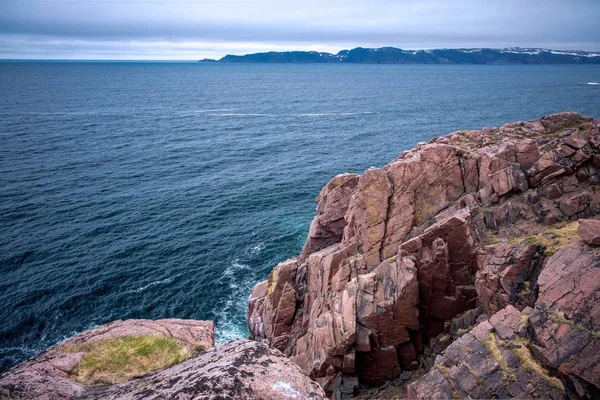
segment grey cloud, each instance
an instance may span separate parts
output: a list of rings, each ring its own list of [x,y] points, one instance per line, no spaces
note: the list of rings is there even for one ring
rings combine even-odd
[[[0,18],[0,56],[24,54],[28,57],[37,50],[63,57],[81,52],[85,56],[85,41],[92,47],[102,45],[105,52],[133,58],[154,52],[148,46],[157,42],[174,43],[168,55],[195,58],[190,49],[182,49],[181,43],[228,43],[232,46],[199,47],[198,56],[209,53],[219,57],[238,47],[242,54],[267,45],[286,46],[295,50],[301,45],[325,49],[361,46],[393,46],[406,48],[531,46],[568,49],[600,50],[600,2],[593,0],[503,1],[457,0],[452,2],[437,0],[413,1],[374,0],[368,2],[355,0],[344,1],[288,0],[173,1],[145,0],[127,1],[105,0],[80,1],[70,0],[3,0]]]

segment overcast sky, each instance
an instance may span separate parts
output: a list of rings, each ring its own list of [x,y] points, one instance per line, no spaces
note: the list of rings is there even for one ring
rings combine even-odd
[[[600,0],[349,0],[345,1],[311,0],[0,0],[0,58],[103,59],[183,59],[219,58],[227,54],[242,54],[262,51],[311,50],[334,52],[347,48],[392,46],[408,49],[479,47],[540,47],[556,49],[600,50]]]

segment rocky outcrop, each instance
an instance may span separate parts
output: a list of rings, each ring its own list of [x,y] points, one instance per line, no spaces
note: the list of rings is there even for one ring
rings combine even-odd
[[[118,321],[83,332],[70,338],[41,354],[13,368],[0,377],[0,398],[17,399],[161,399],[165,398],[182,399],[280,399],[285,397],[300,399],[324,399],[324,392],[318,384],[302,374],[300,368],[278,351],[256,341],[238,340],[214,347],[214,329],[212,321],[201,321],[173,319],[155,320],[134,320]],[[126,336],[143,336],[147,335],[176,339],[178,343],[195,351],[191,358],[163,370],[147,374],[139,378],[115,385],[77,383],[71,373],[86,354],[86,344]]]
[[[132,400],[159,399],[213,399],[232,400],[237,399],[276,400],[288,398],[303,400],[324,399],[324,392],[318,384],[302,374],[299,367],[276,350],[256,341],[236,340],[213,348],[199,355],[165,370],[148,375],[142,378],[105,388],[96,388],[83,396],[82,399],[102,399],[107,400],[128,399]]]
[[[583,241],[591,245],[600,246],[600,220],[593,220],[583,219],[579,221],[578,232]]]
[[[75,398],[82,395],[88,390],[87,386],[72,379],[69,374],[79,363],[87,352],[83,350],[72,351],[72,346],[125,336],[139,336],[150,335],[175,339],[182,344],[192,349],[213,347],[214,343],[214,326],[212,321],[202,321],[177,319],[149,320],[119,320],[78,334],[67,339],[43,353],[16,366],[0,376],[0,394],[8,398],[19,399],[60,399]]]
[[[527,306],[533,306],[535,301],[535,293],[537,288],[535,287],[536,277],[541,267],[540,262],[543,258],[540,246],[532,243],[518,242],[510,244],[503,244],[496,246],[489,246],[487,253],[483,257],[483,263],[476,275],[476,288],[480,301],[484,308],[485,313],[492,315],[510,304],[517,306],[521,310]]]
[[[436,358],[435,365],[424,377],[409,385],[408,397],[412,399],[455,398],[583,398],[598,398],[600,391],[600,280],[600,252],[592,249],[586,250],[581,242],[575,241],[547,259],[537,281],[539,293],[534,309],[528,306],[521,312],[510,304],[453,342],[444,353]]]
[[[600,194],[594,186],[600,184],[600,121],[573,113],[562,113],[527,122],[522,122],[476,131],[461,131],[420,144],[381,169],[370,169],[362,175],[340,175],[327,184],[317,199],[317,212],[302,254],[275,267],[267,280],[256,285],[250,297],[247,317],[252,336],[281,350],[336,398],[351,396],[359,384],[378,385],[423,365],[423,350],[438,342],[438,335],[449,332],[456,320],[478,306],[489,316],[511,307],[514,312],[534,309],[541,286],[538,278],[548,257],[574,239],[571,221],[592,217],[600,212]]]

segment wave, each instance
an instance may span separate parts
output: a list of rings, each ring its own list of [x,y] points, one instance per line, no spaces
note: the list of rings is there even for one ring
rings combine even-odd
[[[261,113],[212,113],[207,115],[211,116],[234,117],[256,116],[273,116],[273,114]]]
[[[259,255],[261,252],[265,247],[264,243],[261,242],[251,248],[245,252],[249,257],[253,258]]]
[[[588,85],[600,85],[600,82],[587,82]]]
[[[147,284],[136,289],[131,290],[126,292],[127,293],[139,293],[151,287],[172,282],[174,279],[181,275],[182,274],[180,274],[175,275],[175,276],[160,280],[151,282]]]
[[[218,112],[234,111],[238,109],[232,108],[224,108],[222,109],[208,109],[194,110],[194,112],[199,113]]]
[[[294,116],[305,117],[309,117],[330,116],[350,116],[363,115],[374,114],[374,112],[367,111],[365,112],[329,112],[315,113],[311,113],[293,114]]]
[[[230,277],[234,276],[237,271],[246,270],[250,269],[250,266],[242,263],[240,261],[237,257],[235,260],[233,260],[225,270],[224,273],[225,276]]]
[[[373,112],[368,111],[364,112],[329,112],[311,113],[289,114],[282,114],[260,113],[219,113],[211,112],[205,115],[211,116],[222,117],[272,117],[270,116],[279,117],[325,117],[348,116],[358,116],[363,115],[376,114]]]
[[[257,258],[266,246],[262,241],[246,248],[240,257],[234,259],[224,270],[220,281],[224,283],[228,286],[228,295],[219,311],[216,315],[215,322],[215,341],[219,344],[227,342],[236,339],[247,337],[248,333],[244,317],[247,305],[247,298],[255,282],[254,278],[249,280],[247,276],[252,267],[246,263],[249,263]]]

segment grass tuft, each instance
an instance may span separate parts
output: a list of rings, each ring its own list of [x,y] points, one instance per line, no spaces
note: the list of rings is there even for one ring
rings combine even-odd
[[[547,229],[535,235],[529,236],[524,239],[524,244],[535,244],[541,247],[545,248],[544,255],[548,257],[550,256],[560,249],[566,246],[573,241],[578,239],[579,237],[577,233],[578,226],[578,222],[575,221],[566,225]]]
[[[519,360],[523,368],[535,373],[547,382],[557,388],[563,393],[565,393],[565,388],[561,380],[550,375],[549,371],[540,364],[533,356],[528,346],[528,342],[526,338],[517,338],[510,343],[514,345],[512,350],[513,352]]]
[[[69,345],[62,350],[73,352],[87,352],[77,366],[69,372],[70,377],[79,383],[96,383],[113,384],[141,376],[149,372],[160,370],[184,361],[192,355],[190,349],[180,344],[174,339],[148,335],[143,336],[125,336],[81,344]]]
[[[506,373],[508,380],[512,381],[516,381],[516,376],[514,368],[509,368],[501,352],[496,340],[496,336],[493,332],[489,332],[489,337],[483,343],[488,353],[495,359],[499,366],[500,370]]]
[[[596,339],[600,339],[600,332],[595,332],[588,329],[581,325],[576,323],[573,321],[566,318],[564,312],[555,310],[546,307],[545,311],[551,321],[558,324],[565,324],[570,326],[574,328],[591,336]]]

